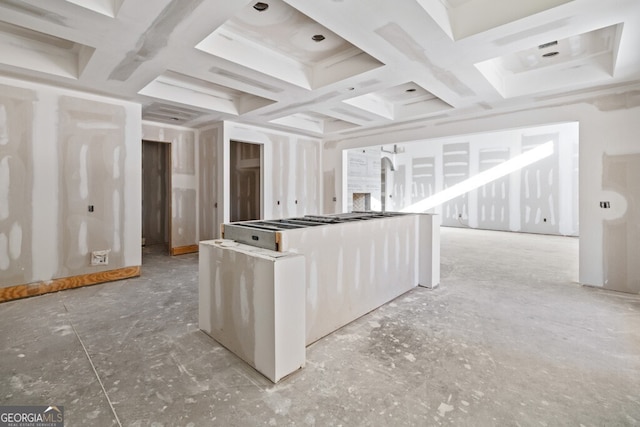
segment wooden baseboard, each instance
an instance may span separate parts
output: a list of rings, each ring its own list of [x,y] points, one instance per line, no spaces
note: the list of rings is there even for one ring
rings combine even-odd
[[[185,254],[194,253],[199,251],[199,246],[197,245],[189,245],[187,246],[183,246],[179,247],[171,248],[171,255],[173,256]]]
[[[7,301],[69,289],[129,278],[140,276],[141,266],[134,266],[101,272],[56,279],[50,281],[19,285],[4,288],[0,288],[0,303]]]

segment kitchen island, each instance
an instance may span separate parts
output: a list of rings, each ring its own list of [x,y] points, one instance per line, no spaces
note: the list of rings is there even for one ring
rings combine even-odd
[[[272,220],[264,220],[225,224],[222,228],[223,239],[200,242],[199,323],[201,329],[249,363],[274,382],[304,365],[299,356],[277,375],[266,373],[255,361],[272,354],[271,348],[280,340],[297,344],[288,350],[298,355],[308,345],[417,286],[436,287],[439,282],[439,217],[428,214],[409,214],[370,212],[353,213]],[[265,322],[273,327],[273,332],[259,332]],[[269,341],[268,351],[255,343],[265,340]]]

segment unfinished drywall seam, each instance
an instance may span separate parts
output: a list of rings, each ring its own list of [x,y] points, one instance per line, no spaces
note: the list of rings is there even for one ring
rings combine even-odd
[[[33,91],[8,86],[0,85],[0,279],[0,288],[32,280],[33,268],[31,251],[32,243],[32,214],[31,203],[33,188],[33,132],[34,102],[38,99]]]
[[[201,4],[203,0],[172,0],[157,17],[146,32],[142,34],[136,45],[135,49],[127,53],[125,57],[112,71],[109,76],[109,80],[125,81],[145,62],[154,59],[163,48],[167,46],[171,34],[183,19],[188,16]]]
[[[385,25],[375,30],[380,37],[400,51],[408,58],[413,61],[423,64],[432,74],[432,76],[461,97],[471,97],[477,95],[467,86],[451,72],[433,63],[426,53],[424,48],[405,30],[398,24],[394,22]]]
[[[7,271],[0,271],[0,286],[19,286],[40,281],[47,282],[62,277],[82,275],[82,271],[70,272],[65,262],[69,257],[60,250],[64,246],[61,242],[74,246],[80,260],[80,270],[85,269],[87,274],[123,267],[122,249],[130,251],[125,261],[129,265],[140,265],[140,246],[136,246],[137,252],[123,246],[122,232],[126,229],[139,229],[139,215],[134,207],[126,213],[128,221],[121,217],[112,222],[99,224],[97,234],[114,237],[116,250],[107,266],[89,267],[89,252],[96,233],[95,222],[76,218],[70,215],[63,219],[63,211],[69,213],[66,204],[67,179],[72,172],[60,164],[62,157],[75,159],[77,177],[71,185],[79,199],[91,197],[94,188],[91,184],[93,170],[134,183],[140,171],[121,161],[131,157],[125,147],[132,142],[129,136],[139,134],[139,106],[101,97],[3,77],[0,86],[0,98],[17,96],[9,109],[1,102],[4,108],[0,133],[0,152],[16,142],[20,144],[19,154],[10,156],[23,162],[25,172],[21,178],[16,174],[18,170],[10,159],[5,162],[9,175],[9,202],[13,191],[19,191],[22,206],[21,223],[0,224],[0,233],[5,235],[6,243],[3,250],[9,261],[28,260],[28,264],[23,264],[20,276],[10,279]],[[122,192],[139,200],[135,185],[126,186],[122,182],[122,187],[105,193],[107,200],[113,201],[114,193],[118,199],[117,210],[123,212],[127,206],[121,202]],[[69,100],[87,103],[75,109],[86,115],[85,120],[70,120],[73,108],[65,109]],[[116,132],[116,149],[111,152],[101,138]],[[109,114],[106,121],[98,116],[106,111],[118,111],[122,119],[120,123]],[[66,142],[85,139],[88,149],[80,149],[84,144],[74,145]],[[19,205],[8,206],[8,215],[20,211]],[[129,118],[130,126],[125,133],[121,124],[125,122],[125,117]],[[83,203],[82,214],[88,215],[88,204]],[[100,149],[93,154],[90,147],[93,142]],[[110,216],[115,213],[107,207]],[[78,126],[68,126],[72,122]]]
[[[124,176],[114,177],[113,169],[124,170],[125,142],[125,109],[121,106],[62,95],[59,100],[58,110],[59,118],[59,184],[60,188],[59,219],[59,229],[63,231],[58,247],[63,258],[57,276],[62,277],[89,273],[118,266],[124,266],[122,225],[125,216],[122,190],[125,186]],[[94,267],[90,265],[89,251],[109,250],[109,266]],[[119,146],[123,156],[113,156]],[[114,159],[119,164],[114,167]]]
[[[447,226],[552,234],[577,235],[577,216],[572,214],[577,210],[577,198],[569,194],[566,200],[560,198],[560,192],[577,188],[577,167],[572,156],[577,156],[577,122],[445,138],[409,141],[394,146],[401,152],[392,154],[396,164],[395,171],[387,170],[384,179],[384,204],[386,210],[402,210],[418,204],[440,192],[473,181],[477,174],[487,175],[504,163],[525,160],[526,152],[547,143],[553,143],[551,154],[504,176],[498,176],[480,186],[435,207],[433,211],[442,215],[442,223]],[[348,158],[362,153],[367,148],[356,148],[346,151]],[[348,172],[347,186],[351,188],[353,179],[363,180]],[[379,150],[391,145],[369,147],[377,149],[378,162],[384,153]],[[375,182],[380,179],[377,173],[368,172],[366,176]],[[347,188],[345,202],[349,204],[352,191]],[[560,156],[568,161],[560,163]]]
[[[613,290],[632,293],[640,293],[640,264],[637,257],[640,252],[640,230],[638,226],[640,222],[640,154],[624,155],[605,155],[603,157],[603,173],[602,184],[603,190],[610,192],[609,197],[614,196],[614,199],[605,201],[610,207],[603,211],[603,217],[604,287]]]

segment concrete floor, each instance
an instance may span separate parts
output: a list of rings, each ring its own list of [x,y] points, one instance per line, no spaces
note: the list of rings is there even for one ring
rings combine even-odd
[[[143,277],[0,304],[0,404],[64,405],[67,426],[243,426],[266,425],[370,426],[433,425],[480,426],[623,426],[640,424],[640,297],[577,286],[577,239],[458,229],[442,229],[442,286],[436,290],[416,289],[308,347],[306,367],[275,386],[197,329],[197,254],[170,258],[146,248],[144,252]]]

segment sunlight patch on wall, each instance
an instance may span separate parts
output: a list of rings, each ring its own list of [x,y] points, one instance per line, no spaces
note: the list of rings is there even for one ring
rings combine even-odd
[[[517,156],[494,167],[483,172],[477,174],[470,178],[420,201],[401,209],[401,212],[424,212],[430,209],[471,191],[500,178],[550,156],[554,153],[554,144],[552,140],[531,150]]]

